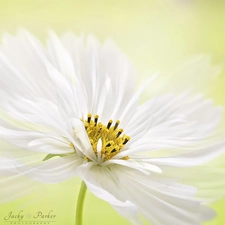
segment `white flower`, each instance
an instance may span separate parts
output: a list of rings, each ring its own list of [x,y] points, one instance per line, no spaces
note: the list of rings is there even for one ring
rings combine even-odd
[[[164,88],[157,92],[158,96],[152,94],[156,90],[157,75],[152,76],[135,94],[136,83],[134,71],[129,61],[111,41],[106,42],[102,47],[93,37],[88,37],[87,44],[83,44],[83,38],[78,38],[69,32],[60,39],[51,32],[46,47],[27,32],[22,31],[15,37],[5,34],[0,52],[0,101],[1,107],[0,138],[12,144],[7,147],[1,149],[0,168],[1,182],[0,193],[6,197],[5,192],[9,187],[10,175],[15,179],[24,176],[29,177],[36,181],[50,183],[60,182],[75,176],[80,176],[92,193],[110,203],[120,214],[128,219],[132,224],[142,224],[139,215],[143,216],[154,225],[198,225],[203,221],[211,218],[214,214],[206,205],[207,201],[219,198],[224,183],[221,179],[224,173],[221,169],[208,166],[201,166],[219,155],[225,151],[225,144],[216,130],[221,120],[222,111],[220,107],[215,107],[211,100],[206,100],[203,96],[191,94],[187,91],[178,94],[175,84],[167,83],[168,89]],[[207,68],[205,80],[209,77],[207,73],[216,72],[208,65],[207,58],[203,58],[203,65],[200,59],[194,61],[191,66],[192,79],[190,83],[195,83],[195,72],[200,73],[202,68]],[[140,104],[140,99],[143,92],[149,93],[153,96],[146,103]],[[16,188],[23,187],[27,184],[22,182]],[[179,82],[179,89],[186,87]],[[187,80],[183,78],[183,82],[188,84]],[[168,93],[170,87],[175,88]]]

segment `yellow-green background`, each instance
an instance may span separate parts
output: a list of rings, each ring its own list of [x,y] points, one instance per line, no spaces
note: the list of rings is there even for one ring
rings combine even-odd
[[[52,29],[61,34],[66,31],[71,30],[78,35],[82,34],[86,35],[93,33],[101,42],[110,37],[114,39],[120,47],[128,56],[133,62],[139,75],[145,71],[156,71],[160,70],[165,71],[174,67],[182,60],[193,54],[202,53],[207,53],[211,55],[214,63],[225,66],[225,0],[204,0],[200,1],[190,0],[130,0],[104,1],[53,0],[0,0],[0,35],[6,31],[14,34],[18,28],[22,27],[28,29],[44,41],[48,29]],[[72,225],[74,220],[75,203],[79,186],[79,179],[74,179],[57,185],[51,185],[44,187],[35,195],[23,198],[0,206],[0,219],[10,211],[17,211],[22,208],[27,212],[31,212],[41,210],[46,212],[50,209],[53,209],[57,216],[55,225]],[[84,219],[84,224],[112,225],[117,224],[128,224],[125,220],[115,213],[108,204],[96,198],[88,192],[85,204]],[[223,200],[213,205],[213,207],[218,213],[218,217],[212,221],[205,224],[209,225],[221,225],[225,224],[225,201]],[[213,94],[215,99],[218,104],[225,104],[225,99],[223,91],[225,84],[225,70],[223,70],[222,75]]]

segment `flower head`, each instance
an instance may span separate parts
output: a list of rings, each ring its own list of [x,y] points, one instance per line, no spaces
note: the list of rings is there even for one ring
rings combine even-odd
[[[175,90],[167,92],[166,86],[159,92],[158,96],[152,95],[146,102],[139,104],[142,93],[154,93],[158,75],[153,76],[135,92],[135,73],[130,62],[112,41],[108,41],[102,47],[93,37],[89,37],[85,45],[82,38],[78,38],[69,32],[60,39],[52,32],[45,48],[34,36],[22,30],[16,37],[5,35],[3,39],[3,44],[0,50],[0,83],[1,87],[0,138],[10,144],[7,149],[2,149],[0,161],[0,175],[14,177],[27,176],[36,181],[50,183],[60,182],[75,176],[80,176],[92,193],[110,203],[120,214],[128,219],[132,224],[142,224],[139,213],[155,225],[197,225],[213,216],[213,212],[205,205],[208,199],[216,199],[221,193],[216,188],[223,187],[224,183],[219,181],[223,170],[207,167],[201,165],[213,159],[225,151],[225,144],[217,131],[222,114],[221,107],[215,107],[212,101],[187,91],[178,94]],[[198,63],[202,66],[202,59],[208,72],[214,72],[207,62],[208,58],[195,60],[192,64],[192,72],[199,71]],[[7,188],[9,179],[2,179],[2,194]],[[173,84],[167,83],[169,87]]]

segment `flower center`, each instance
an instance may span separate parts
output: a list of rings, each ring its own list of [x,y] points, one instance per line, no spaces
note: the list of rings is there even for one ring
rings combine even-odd
[[[98,121],[99,115],[95,115],[92,119],[92,114],[88,114],[87,119],[88,120],[82,120],[85,126],[85,128],[94,152],[97,156],[98,155],[98,151],[97,146],[100,139],[102,143],[101,148],[101,155],[104,159],[104,161],[106,161],[110,159],[120,152],[121,150],[130,139],[130,137],[124,134],[121,133],[123,133],[123,129],[119,127],[120,122],[118,119],[113,126],[113,120],[109,120],[107,125],[105,125]],[[125,160],[130,159],[128,158],[130,157],[126,156],[122,158]]]

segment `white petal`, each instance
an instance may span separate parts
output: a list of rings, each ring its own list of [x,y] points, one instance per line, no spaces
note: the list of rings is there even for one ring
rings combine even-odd
[[[205,147],[206,148],[196,149],[196,150],[189,153],[181,154],[173,157],[157,158],[148,159],[149,162],[152,162],[159,165],[165,165],[175,167],[187,167],[201,165],[212,160],[217,157],[225,153],[225,142],[220,142],[222,143],[217,143],[211,146]]]
[[[47,72],[41,59],[43,58],[47,58],[47,54],[44,48],[40,42],[34,37],[26,31],[20,31],[16,38],[6,34],[3,38],[3,46],[0,50],[1,59],[0,60],[3,67],[5,73],[1,73],[1,78],[6,78],[5,88],[10,87],[6,91],[14,95],[16,93],[25,96],[35,97],[33,96],[45,97],[51,100],[55,99],[54,94],[56,93],[51,82],[50,83],[48,77]],[[43,87],[43,83],[45,84]]]
[[[125,107],[122,112],[120,108],[120,110],[121,114],[119,118],[120,118],[122,122],[122,126],[125,126],[130,120],[134,114],[137,109],[140,100],[140,96],[149,85],[157,76],[157,74],[155,74],[136,92],[134,96],[132,96],[131,100],[129,102],[125,103],[122,103],[127,106]],[[118,112],[115,112],[118,114],[119,110]]]
[[[74,130],[74,135],[75,139],[73,143],[76,148],[86,156],[93,161],[95,161],[97,160],[96,155],[95,155],[91,145],[89,139],[85,130],[84,125],[79,119],[73,119],[71,120]]]
[[[102,163],[101,150],[102,152],[102,141],[103,140],[99,139],[97,145],[97,154],[98,162],[101,163]]]
[[[1,188],[0,195],[0,204],[15,200],[16,199],[22,197],[27,196],[35,191],[43,185],[43,184],[34,181],[28,178],[21,175],[19,176],[10,174],[10,177],[6,177],[6,174],[2,175],[4,176],[0,175],[0,184]],[[1,158],[0,161],[1,163]]]
[[[214,107],[212,101],[203,99],[201,96],[190,100],[186,94],[177,97],[170,95],[151,100],[139,107],[137,111],[126,127],[126,134],[132,138],[118,156],[121,157],[136,152],[144,152],[146,151],[170,149],[187,150],[192,151],[196,149],[198,145],[202,144],[206,140],[210,141],[211,135],[218,136],[218,140],[220,135],[214,131],[221,120],[222,110],[220,107]]]
[[[128,161],[129,160],[113,159],[109,160],[111,161],[107,161],[102,164],[104,166],[106,166],[112,164],[116,164],[126,166],[130,168],[132,168],[140,171],[145,174],[150,174],[148,170],[148,168],[147,170],[144,166],[134,162],[130,162],[130,160]]]
[[[164,172],[165,176],[173,178],[178,177],[182,177],[182,182],[189,184],[194,184],[197,190],[197,198],[201,201],[207,204],[217,201],[220,199],[224,198],[225,194],[225,180],[220,178],[225,177],[225,170],[222,168],[217,168],[213,167],[210,165],[205,165],[201,167],[181,168],[181,166],[178,170],[176,167],[166,166],[162,166],[161,164],[161,167]]]
[[[82,165],[83,159],[74,155],[70,155],[72,156],[66,156],[49,160],[46,161],[42,163],[42,164],[32,168],[30,168],[30,170],[25,169],[26,175],[27,176],[34,180],[41,182],[48,183],[58,183],[76,176],[76,170],[81,163]]]
[[[48,50],[50,53],[51,59],[55,66],[68,80],[72,82],[75,76],[75,73],[72,60],[68,53],[62,44],[61,40],[58,38],[54,32],[50,31],[49,34],[49,39],[47,43],[48,45]]]
[[[126,196],[123,194],[123,190],[120,190],[119,185],[120,184],[116,182],[116,177],[105,167],[94,166],[92,163],[88,163],[79,167],[78,171],[79,175],[85,182],[89,190],[98,197],[110,203],[117,212],[121,215],[128,219],[132,224],[139,225],[143,224],[139,218],[138,218],[136,206],[131,202],[128,200],[126,200]]]
[[[149,90],[148,88],[148,96],[155,96],[170,93],[180,93],[184,90],[189,90],[191,91],[203,93],[210,90],[210,86],[214,86],[213,82],[218,75],[221,71],[221,67],[212,65],[212,61],[210,56],[206,55],[198,55],[193,57],[192,57],[184,62],[179,63],[175,70],[167,72],[158,77],[159,78]]]
[[[114,174],[118,179],[122,190],[126,190],[126,194],[127,198],[133,202],[138,208],[141,214],[152,223],[158,225],[164,224],[185,225],[200,225],[201,221],[209,219],[214,216],[214,213],[209,209],[196,200],[194,200],[194,196],[195,192],[192,192],[192,198],[185,194],[185,190],[191,189],[187,186],[183,186],[177,194],[178,187],[176,181],[172,181],[168,182],[168,178],[160,177],[161,175],[156,174],[156,176],[146,175],[137,171],[125,168],[117,167],[112,167],[111,169]],[[160,185],[165,185],[164,182],[169,183],[164,187],[171,191],[167,193],[161,191]],[[183,195],[178,194],[179,192],[183,192]],[[157,181],[155,185],[152,180]],[[159,185],[156,186],[157,182]]]

